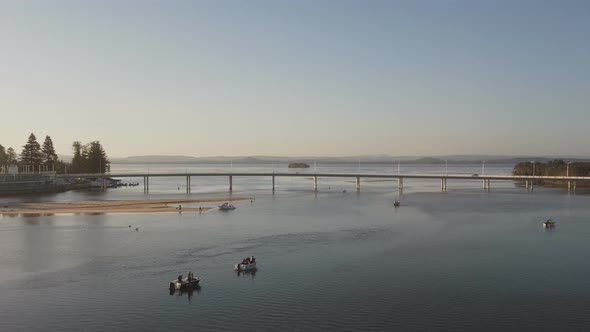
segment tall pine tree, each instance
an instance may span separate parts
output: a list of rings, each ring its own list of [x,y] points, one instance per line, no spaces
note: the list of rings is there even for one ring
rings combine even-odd
[[[15,165],[17,162],[17,157],[15,152],[13,148],[11,147],[10,146],[7,150],[7,164],[11,165]]]
[[[41,164],[43,160],[42,155],[40,144],[38,143],[34,133],[31,133],[27,142],[24,146],[20,156],[21,162],[24,165],[30,165],[37,166]]]
[[[0,167],[4,167],[4,165],[6,165],[8,160],[8,156],[4,147],[0,143]]]
[[[52,140],[50,136],[46,136],[42,149],[43,163],[48,166],[48,169],[53,169],[58,158],[54,148]]]
[[[85,159],[82,155],[83,146],[82,145],[80,141],[74,141],[72,144],[72,148],[74,153],[71,164],[70,171],[72,173],[85,173],[86,171],[85,166],[86,164]]]
[[[106,154],[102,146],[99,141],[92,141],[89,145],[87,152],[87,171],[90,173],[105,173],[108,168],[108,164],[110,163],[107,158]]]

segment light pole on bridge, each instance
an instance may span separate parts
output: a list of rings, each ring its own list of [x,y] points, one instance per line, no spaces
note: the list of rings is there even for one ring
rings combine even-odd
[[[482,175],[485,175],[485,160],[483,160],[482,163]]]
[[[566,176],[569,177],[569,165],[573,162],[568,162],[566,168]]]

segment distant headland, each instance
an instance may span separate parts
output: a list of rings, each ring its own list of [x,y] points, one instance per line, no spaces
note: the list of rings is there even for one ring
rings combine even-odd
[[[296,162],[294,163],[289,163],[288,168],[309,168],[310,166],[309,164],[301,162]]]
[[[590,162],[573,161],[567,162],[560,159],[556,159],[545,162],[520,162],[515,165],[512,172],[512,175],[533,176],[555,176],[576,177],[581,176],[585,177],[590,175]],[[568,186],[566,182],[551,181],[543,180],[534,180],[537,185],[548,187],[563,187]],[[588,187],[590,183],[578,181],[577,185],[583,187]]]
[[[304,157],[274,156],[220,156],[200,157],[173,155],[148,155],[144,156],[133,156],[121,158],[109,158],[112,163],[119,164],[231,164],[256,164],[261,165],[265,164],[280,163],[286,164],[293,163],[305,163],[309,165],[314,163],[327,164],[355,164],[360,163],[383,164],[446,164],[480,164],[485,161],[486,164],[516,164],[522,162],[531,162],[531,161],[543,163],[551,161],[556,158],[544,157],[488,155],[448,155],[432,157],[426,156],[400,156],[378,155],[351,156],[333,157],[310,156]],[[580,157],[566,159],[569,161],[576,162],[590,162],[590,158]]]

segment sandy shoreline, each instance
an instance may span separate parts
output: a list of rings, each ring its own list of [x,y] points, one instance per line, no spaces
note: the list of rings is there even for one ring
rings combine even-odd
[[[230,201],[229,197],[219,197],[217,198],[181,199],[157,199],[135,200],[109,200],[87,201],[55,202],[25,203],[21,203],[4,206],[0,206],[0,214],[42,214],[65,213],[135,213],[158,212],[179,212],[178,207],[184,203],[204,203],[202,207],[189,207],[183,206],[181,211],[199,211],[204,212],[216,206],[212,205],[206,206],[205,203],[225,202]],[[250,197],[232,197],[231,201],[244,200],[250,200]]]

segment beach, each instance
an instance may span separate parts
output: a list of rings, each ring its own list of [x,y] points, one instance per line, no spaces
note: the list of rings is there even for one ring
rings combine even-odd
[[[0,214],[39,214],[72,213],[76,214],[83,213],[137,213],[160,212],[170,212],[191,211],[204,212],[214,207],[211,203],[245,200],[250,200],[250,197],[215,197],[213,198],[185,199],[139,199],[119,200],[65,201],[25,203],[21,203],[9,205],[3,205],[0,209]],[[193,206],[199,203],[207,204],[210,206]],[[182,206],[182,204],[189,204],[192,206]]]

